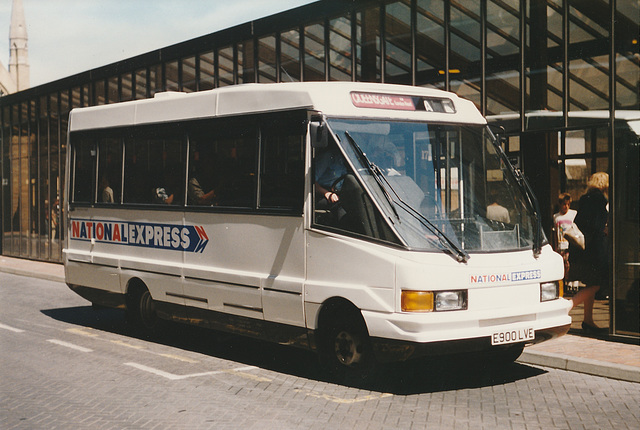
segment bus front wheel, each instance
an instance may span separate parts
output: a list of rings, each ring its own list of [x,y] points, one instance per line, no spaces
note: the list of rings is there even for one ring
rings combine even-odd
[[[365,323],[359,313],[350,312],[346,315],[339,316],[334,314],[332,318],[327,318],[321,337],[321,342],[319,354],[322,367],[333,377],[341,381],[358,380],[367,380],[375,370],[375,358]]]

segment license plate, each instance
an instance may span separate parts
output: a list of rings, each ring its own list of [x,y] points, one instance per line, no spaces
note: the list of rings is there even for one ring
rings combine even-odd
[[[535,330],[532,328],[522,328],[524,329],[508,330],[497,332],[492,334],[491,339],[491,345],[498,345],[523,342],[534,340],[535,336]]]

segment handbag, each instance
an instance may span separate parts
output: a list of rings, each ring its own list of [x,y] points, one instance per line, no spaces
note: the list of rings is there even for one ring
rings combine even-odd
[[[585,247],[585,236],[577,226],[576,224],[572,224],[568,229],[563,232],[564,236],[570,243],[584,251]]]

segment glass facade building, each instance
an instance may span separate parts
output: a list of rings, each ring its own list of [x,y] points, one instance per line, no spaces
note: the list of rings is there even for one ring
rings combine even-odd
[[[491,121],[505,127],[505,151],[527,176],[540,199],[547,236],[551,238],[551,221],[559,192],[570,192],[575,203],[586,189],[586,177],[599,170],[611,174],[610,207],[611,280],[613,285],[610,327],[614,335],[638,337],[639,299],[638,137],[640,133],[640,57],[638,47],[640,12],[637,0],[325,0],[164,48],[0,98],[1,208],[1,253],[6,256],[60,262],[65,219],[62,207],[68,114],[72,108],[148,98],[161,91],[200,91],[234,84],[291,81],[369,81],[431,87],[451,91],[473,101]]]

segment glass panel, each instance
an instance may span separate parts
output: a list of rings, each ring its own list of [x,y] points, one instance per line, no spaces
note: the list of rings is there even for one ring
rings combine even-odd
[[[110,103],[116,103],[120,101],[119,97],[118,84],[118,78],[119,77],[115,76],[114,77],[110,77],[107,82],[108,88],[108,95],[107,93],[108,98],[107,102]]]
[[[128,101],[133,99],[132,76],[130,72],[125,74],[121,75],[121,101]]]
[[[445,49],[444,10],[444,0],[417,0],[417,7],[416,50],[417,62],[416,85],[444,88],[444,73],[438,73],[445,70]]]
[[[450,83],[450,90],[467,99],[471,100],[479,107],[481,106],[480,95],[480,81],[478,72],[481,68],[480,38],[481,34],[480,21],[480,3],[475,0],[459,0],[451,2],[450,65],[449,75]]]
[[[208,52],[200,55],[199,60],[199,68],[200,72],[199,77],[199,91],[207,90],[215,88],[215,81],[214,58],[214,52]]]
[[[300,34],[298,30],[294,29],[280,34],[281,43],[280,62],[282,69],[281,81],[288,82],[293,81],[297,82],[300,81]]]
[[[2,171],[1,185],[2,189],[2,202],[0,202],[0,206],[2,210],[2,225],[0,225],[0,231],[2,234],[0,247],[2,247],[3,253],[7,255],[11,255],[12,215],[13,215],[12,194],[14,175],[11,170],[11,154],[13,147],[11,140],[10,113],[10,108],[5,105],[2,109],[2,122],[0,131],[3,143],[0,147],[2,151],[1,155]]]
[[[569,84],[570,110],[587,110],[608,109],[609,103],[609,55],[597,55],[608,52],[599,48],[597,42],[608,39],[609,34],[606,28],[610,19],[608,8],[595,8],[592,2],[571,3],[569,8],[570,20],[568,36],[569,40]],[[595,13],[599,22],[595,22],[592,18],[596,19]],[[609,3],[606,0],[602,4]]]
[[[380,9],[376,6],[357,13],[357,26],[356,30],[357,40],[357,52],[356,73],[357,81],[377,82],[381,82],[381,74],[380,31]]]
[[[72,89],[72,97],[71,104],[72,102],[72,107],[82,107],[81,93],[81,89],[80,87],[76,87]]]
[[[188,180],[187,204],[195,206],[212,206],[250,208],[255,208],[257,165],[257,132],[254,121],[246,118],[237,120],[227,119],[219,121],[209,121],[192,125],[189,131],[190,149],[190,168]]]
[[[271,83],[276,82],[276,41],[275,36],[269,36],[258,39],[258,82],[265,83]]]
[[[481,126],[470,127],[417,123],[406,123],[375,121],[337,120],[328,120],[332,129],[340,139],[340,145],[365,185],[408,245],[414,249],[437,250],[445,246],[434,226],[460,248],[472,251],[489,251],[532,248],[536,227],[530,206],[522,188],[517,183],[510,168],[499,156],[493,141]],[[347,212],[346,197],[338,191],[340,199],[345,200],[342,205]],[[369,161],[378,167],[374,171],[367,166]]]
[[[98,153],[99,157],[98,174],[98,179],[97,202],[111,204],[119,204],[121,200],[122,166],[122,142],[120,138],[108,137],[98,139]]]
[[[385,82],[390,83],[397,83],[410,85],[412,83],[411,32],[411,8],[409,0],[404,0],[388,4],[385,8]]]
[[[40,254],[39,245],[40,223],[39,184],[39,159],[37,125],[37,118],[36,101],[32,99],[28,103],[27,117],[28,125],[28,132],[27,136],[28,144],[29,170],[29,240],[30,256],[33,258],[38,258]]]
[[[90,106],[90,84],[86,84],[81,87],[82,91],[81,100],[82,106]]]
[[[487,73],[485,90],[487,98],[486,114],[495,114],[520,111],[520,91],[519,54],[520,50],[519,25],[520,21],[519,0],[504,1],[500,0],[496,2],[489,0],[487,4],[487,69],[494,73]]]
[[[305,49],[304,60],[304,81],[325,81],[325,59],[324,36],[324,24],[314,24],[304,28],[304,45]]]
[[[255,208],[255,200],[257,157],[257,139],[255,127],[248,125],[244,120],[225,130],[219,136],[216,143],[218,156],[220,184],[217,193],[219,206]]]
[[[219,78],[218,86],[234,85],[234,51],[233,47],[226,47],[218,50],[218,80]]]
[[[27,103],[23,103],[18,106],[20,111],[19,116],[19,153],[20,183],[19,187],[20,211],[20,228],[21,234],[20,255],[24,256],[28,256],[31,248],[31,241],[30,237],[31,231],[31,190],[30,165],[29,158],[31,145],[28,124]]]
[[[329,72],[330,80],[338,80],[347,81],[351,80],[352,70],[352,61],[351,24],[351,20],[347,17],[341,17],[330,21],[329,40]]]
[[[179,80],[178,61],[176,60],[165,63],[165,80],[166,84],[165,85],[166,91],[180,91],[181,89],[179,84]]]
[[[254,69],[254,45],[253,40],[248,40],[238,44],[237,60],[238,74],[238,83],[251,83],[255,82]]]
[[[72,202],[77,203],[91,203],[95,201],[95,166],[97,154],[94,139],[88,136],[77,135],[72,140],[73,159],[72,186]]]
[[[261,152],[262,156],[260,174],[260,208],[275,208],[296,210],[298,213],[302,213],[304,182],[304,140],[306,129],[303,114],[298,119],[267,121],[261,130]]]
[[[135,203],[167,205],[184,205],[186,150],[186,138],[165,128],[139,129],[134,136],[125,137],[125,166],[124,203]]]
[[[39,229],[41,245],[41,253],[40,257],[46,259],[50,259],[50,243],[49,239],[52,225],[51,221],[52,207],[52,203],[49,199],[50,190],[49,163],[49,143],[48,110],[48,98],[44,96],[39,99],[39,112],[38,116],[39,128],[39,170],[40,174],[39,191],[38,189],[40,212],[38,219],[40,224]]]
[[[388,226],[378,210],[347,162],[343,153],[332,138],[327,147],[314,153],[312,168],[314,179],[314,224],[321,226],[375,238],[386,242],[399,243],[398,239]]]
[[[147,69],[140,69],[135,72],[135,99],[143,99],[147,97]]]
[[[182,84],[181,91],[186,92],[194,92],[197,90],[196,85],[196,59],[193,55],[192,57],[183,58],[181,61],[182,73]]]
[[[215,206],[218,202],[216,191],[219,187],[222,179],[218,173],[219,162],[220,156],[217,152],[217,148],[215,136],[215,128],[210,123],[193,127],[189,134],[189,147],[190,151],[189,158],[189,172],[187,190],[187,205],[194,206]]]
[[[102,105],[106,103],[105,90],[105,81],[103,80],[99,80],[94,83],[94,95],[95,105]]]
[[[622,109],[636,110],[640,110],[640,91],[638,87],[638,82],[640,82],[640,71],[638,55],[638,43],[640,31],[640,3],[636,1],[619,1],[615,2],[617,7],[616,20],[616,49],[617,53],[616,58],[616,98],[617,106]]]
[[[163,85],[162,66],[159,64],[150,66],[149,71],[149,82],[148,80],[150,98],[152,97],[158,92],[163,91]]]
[[[62,213],[61,208],[63,204],[62,199],[62,192],[63,182],[60,177],[60,172],[64,171],[61,162],[62,155],[60,150],[59,127],[58,99],[56,95],[52,94],[49,100],[50,117],[49,122],[49,130],[50,174],[49,201],[52,202],[51,209],[51,229],[50,233],[51,241],[51,260],[60,260],[60,254],[61,244],[59,240],[64,237],[64,231],[61,217]]]
[[[614,198],[615,209],[613,213],[615,217],[614,242],[615,255],[614,280],[614,330],[616,334],[638,336],[640,324],[639,308],[640,250],[638,243],[640,219],[639,212],[640,208],[639,199],[640,193],[638,177],[640,155],[638,141],[640,129],[640,123],[635,120],[635,130],[626,122],[619,121],[616,125],[615,135],[616,139],[615,151],[616,163]]]

